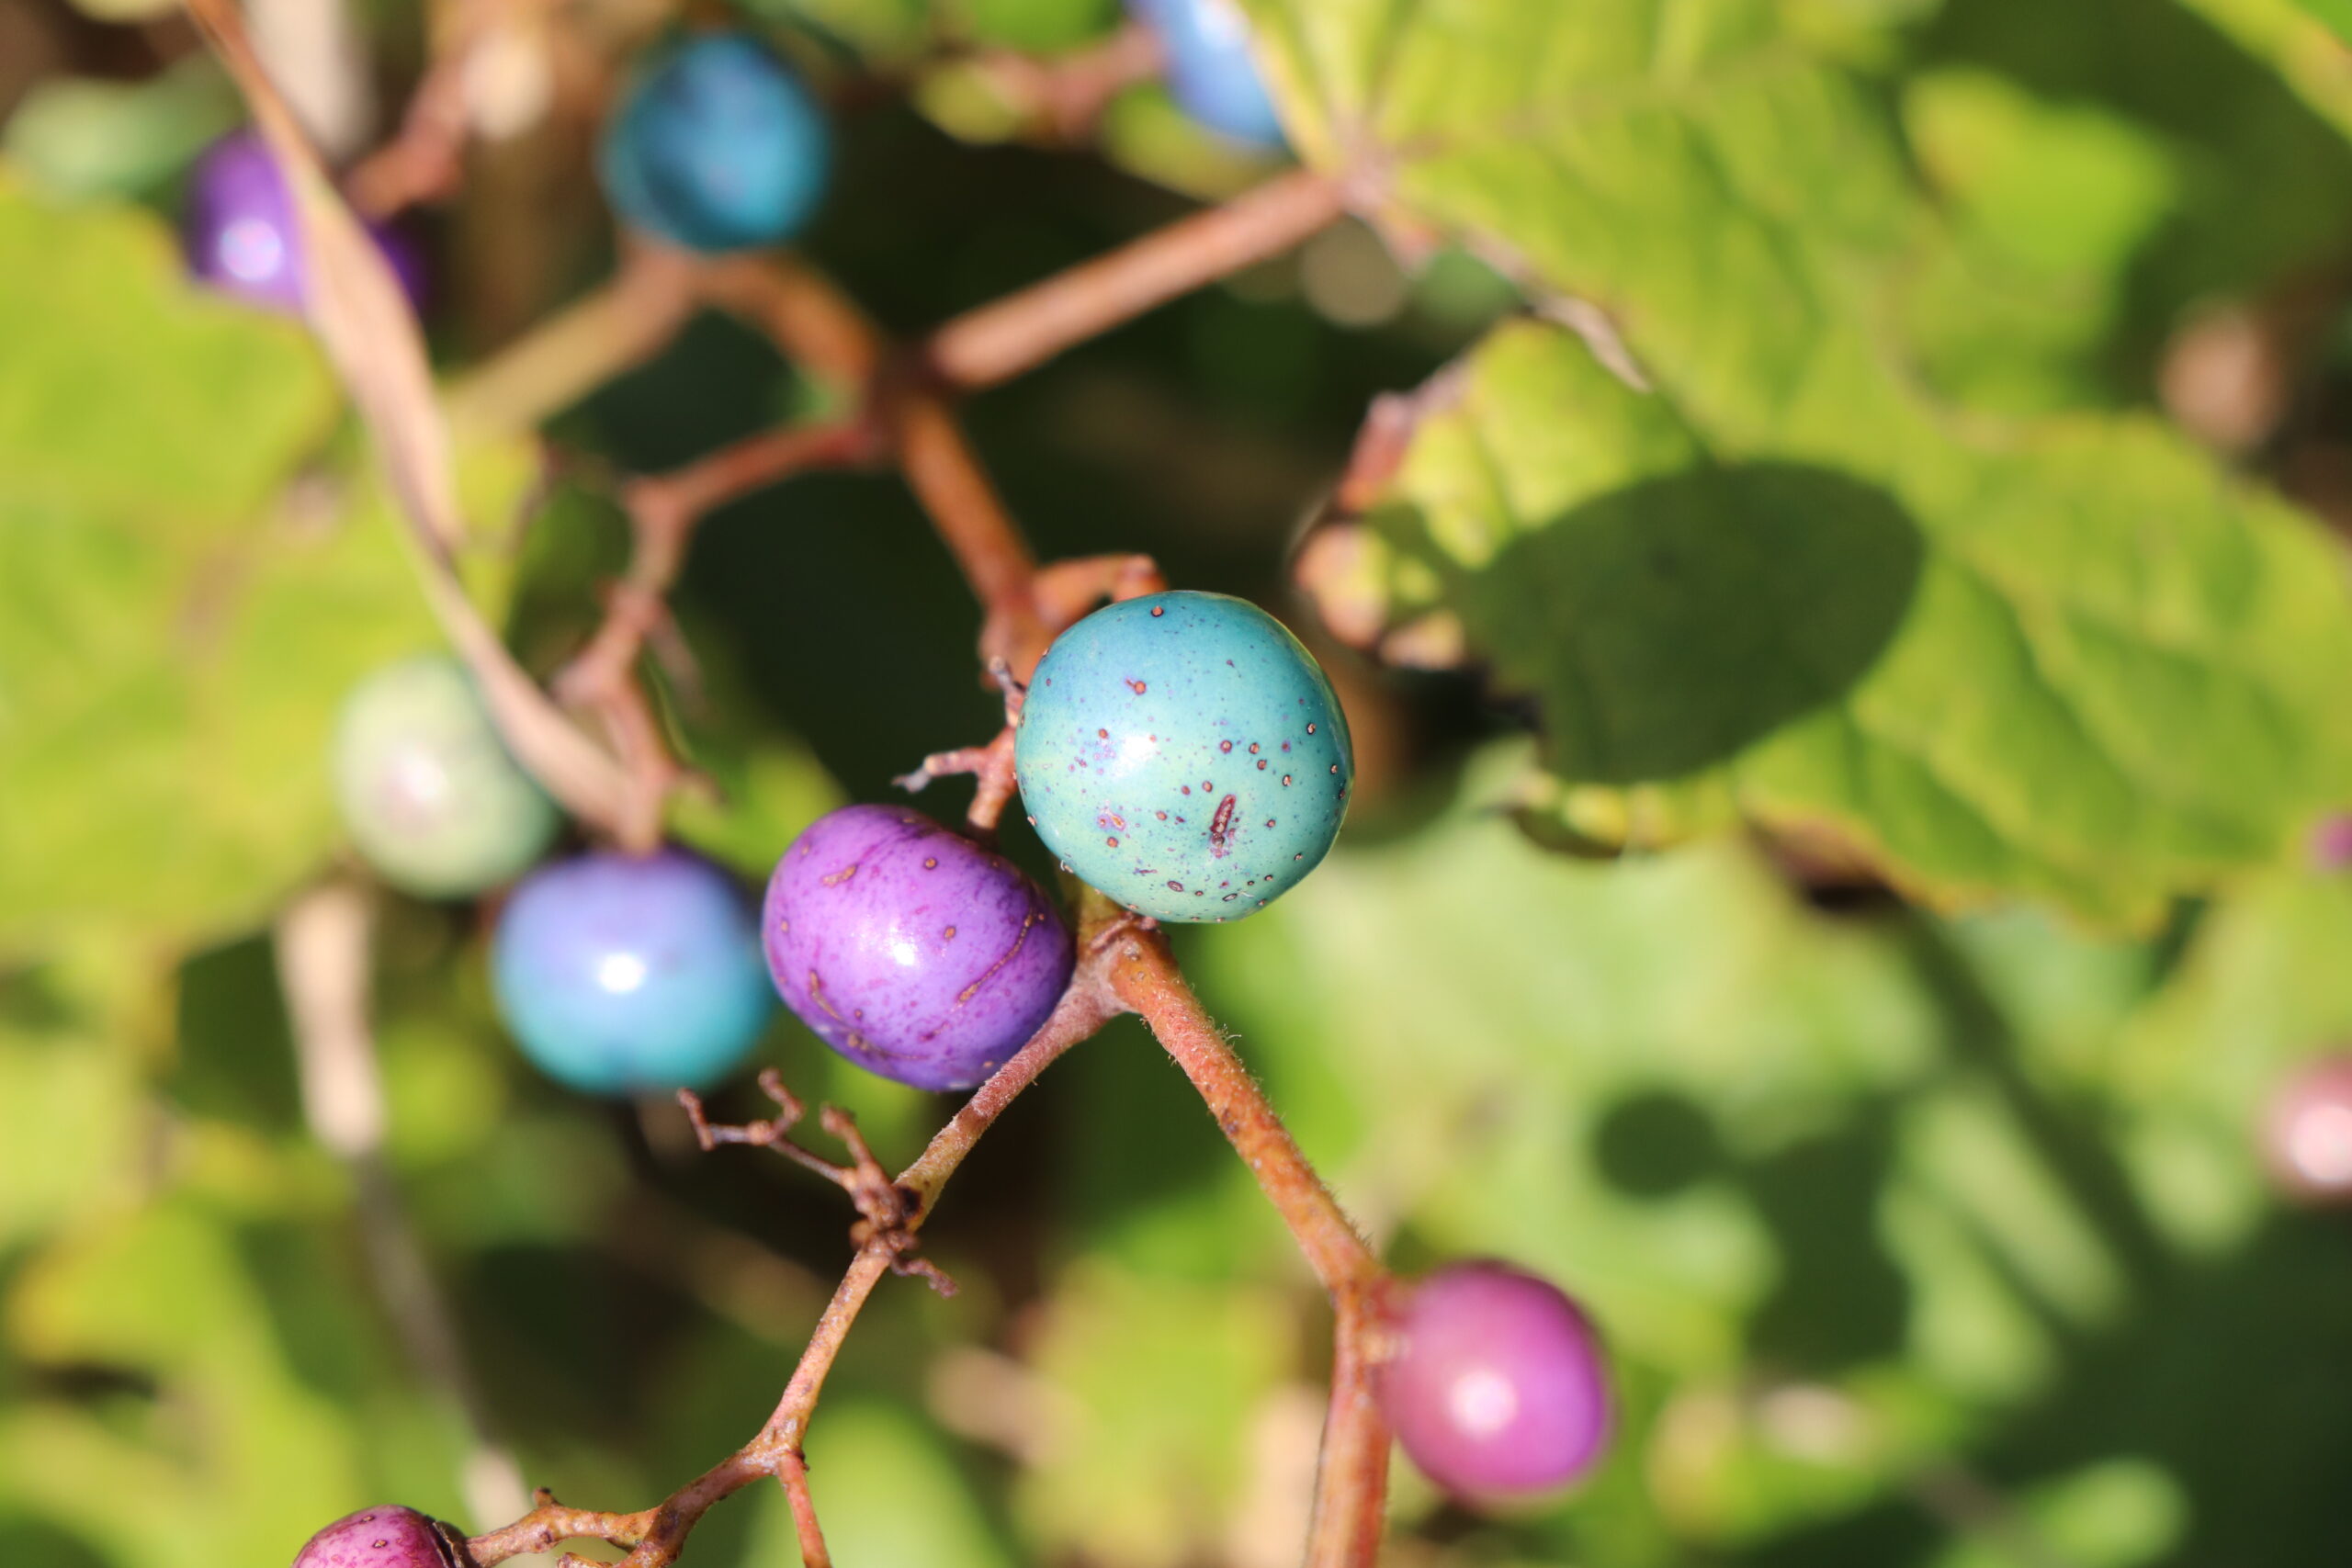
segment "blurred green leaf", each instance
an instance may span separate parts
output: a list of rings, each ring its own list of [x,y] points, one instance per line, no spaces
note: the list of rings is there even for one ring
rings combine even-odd
[[[1031,1359],[1057,1417],[1040,1461],[1022,1473],[1014,1504],[1026,1533],[1051,1553],[1148,1568],[1173,1568],[1216,1554],[1253,1478],[1246,1438],[1254,1415],[1277,1391],[1294,1355],[1292,1314],[1280,1297],[1257,1286],[1198,1285],[1136,1275],[1108,1265],[1086,1262],[1061,1278],[1049,1299]]]
[[[2306,13],[2320,19],[2340,38],[2352,42],[2352,0],[2292,0]]]
[[[166,1568],[240,1568],[285,1559],[318,1522],[354,1506],[359,1488],[355,1435],[335,1401],[359,1369],[329,1362],[299,1367],[272,1329],[279,1312],[240,1237],[221,1214],[196,1202],[167,1201],[85,1226],[17,1279],[5,1303],[10,1353],[31,1365],[82,1367],[118,1380],[110,1396],[37,1399],[0,1408],[0,1498],[105,1548],[115,1559]],[[314,1293],[288,1325],[322,1350],[349,1325],[322,1314],[334,1298]],[[364,1331],[342,1340],[354,1348],[372,1342]]]
[[[129,83],[84,78],[61,78],[39,82],[13,111],[0,132],[0,150],[31,178],[56,196],[83,198],[140,195],[153,189],[190,161],[205,144],[241,122],[243,111],[233,89],[209,56],[196,55],[149,80]]]
[[[1979,69],[1925,72],[1906,84],[1904,125],[1925,175],[1943,200],[1951,243],[1928,250],[1904,297],[1904,328],[1939,389],[1973,407],[2030,414],[2111,400],[2111,344],[2127,314],[2131,266],[2144,244],[2173,214],[2181,186],[2194,178],[2192,155],[2148,129],[2097,106],[2047,103],[2005,78]]]
[[[1121,16],[1119,0],[952,0],[947,8],[977,41],[1022,51],[1043,53],[1065,51],[1102,35],[1117,23]]]
[[[149,216],[123,209],[63,208],[0,186],[0,951],[37,949],[75,922],[119,928],[168,941],[199,938],[254,922],[334,841],[324,758],[334,713],[349,683],[378,662],[435,640],[388,505],[369,483],[333,475],[288,490],[297,461],[320,447],[339,405],[323,367],[297,325],[199,291],[183,280],[166,232]],[[466,461],[467,497],[501,526],[532,468],[526,446],[483,449]]]
[[[924,1568],[1010,1568],[1014,1561],[933,1424],[912,1412],[870,1400],[827,1404],[808,1442],[812,1490],[819,1500],[829,1548],[844,1562],[922,1564]],[[786,1508],[770,1507],[764,1546],[750,1562],[791,1561],[797,1556]]]

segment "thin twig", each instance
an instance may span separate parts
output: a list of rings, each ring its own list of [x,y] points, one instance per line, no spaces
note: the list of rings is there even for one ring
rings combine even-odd
[[[933,779],[968,774],[976,779],[975,795],[966,815],[969,827],[983,840],[993,840],[1004,808],[1017,793],[1014,761],[1015,729],[1010,722],[989,744],[928,754],[917,771],[899,776],[892,782],[909,793],[919,792]]]
[[[1318,1471],[1306,1568],[1371,1568],[1377,1561],[1385,1508],[1389,1433],[1377,1402],[1376,1377],[1390,1349],[1389,1277],[1290,1136],[1261,1089],[1186,984],[1160,931],[1132,931],[1124,938],[1111,980],[1119,998],[1140,1015],[1186,1074],[1283,1221],[1337,1311],[1331,1402]]]
[[[1392,1328],[1386,1291],[1377,1284],[1343,1292],[1339,1298],[1330,1391],[1317,1475],[1306,1561],[1306,1568],[1360,1568],[1377,1562],[1385,1521],[1391,1432],[1378,1397],[1379,1367],[1385,1357]]]
[[[488,1568],[523,1553],[547,1551],[564,1540],[595,1539],[628,1547],[623,1568],[667,1568],[700,1516],[720,1498],[765,1475],[786,1484],[808,1568],[824,1568],[828,1562],[805,1480],[802,1440],[833,1362],[876,1285],[899,1264],[950,1176],[1007,1107],[1054,1061],[1123,1010],[1105,979],[1118,934],[1131,928],[1133,918],[1091,891],[1080,901],[1081,963],[1072,983],[1044,1026],[939,1131],[919,1157],[888,1183],[899,1204],[897,1235],[882,1235],[868,1218],[858,1251],[822,1314],[775,1411],[753,1440],[654,1508],[626,1515],[565,1508],[542,1493],[537,1508],[512,1525],[473,1539],[469,1547],[477,1568]],[[697,1133],[712,1144],[733,1142],[776,1146],[800,1107],[777,1082],[772,1091],[786,1117],[724,1130],[696,1117]]]
[[[684,325],[695,300],[695,271],[691,259],[675,251],[645,245],[629,251],[613,277],[544,321],[450,387],[444,402],[453,426],[484,436],[526,432],[659,351]]]
[[[418,1376],[458,1414],[471,1436],[471,1450],[459,1470],[460,1489],[469,1508],[485,1519],[506,1517],[523,1504],[520,1472],[511,1452],[492,1436],[488,1407],[468,1366],[455,1323],[401,1201],[382,1148],[389,1121],[369,1013],[371,909],[366,893],[347,882],[324,883],[297,897],[279,917],[274,933],[277,970],[292,1029],[302,1105],[312,1134],[353,1175],[360,1231],[378,1295]]]
[[[926,363],[944,382],[964,389],[1001,384],[1117,324],[1255,263],[1277,256],[1336,220],[1345,209],[1340,184],[1319,173],[1300,171],[1276,177],[1224,205],[1203,210],[1102,255],[956,319],[933,333],[925,351]]]
[[[1136,930],[1126,935],[1110,976],[1118,998],[1139,1015],[1195,1086],[1217,1123],[1285,1223],[1318,1280],[1336,1302],[1385,1278],[1377,1260],[1297,1146],[1247,1069],[1186,983],[1161,931]]]
[[[803,1568],[831,1568],[831,1560],[809,1488],[805,1456],[797,1450],[786,1450],[778,1460],[777,1479],[786,1495],[801,1553]]]
[[[967,62],[1049,141],[1074,145],[1092,135],[1105,108],[1123,90],[1158,75],[1164,66],[1164,50],[1155,30],[1132,20],[1114,33],[1085,49],[1046,59],[1012,51],[989,51],[971,57]]]

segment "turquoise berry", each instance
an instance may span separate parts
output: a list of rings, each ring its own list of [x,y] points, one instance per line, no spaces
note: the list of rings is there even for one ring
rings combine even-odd
[[[386,880],[413,894],[444,897],[473,895],[516,876],[539,858],[556,833],[560,819],[554,804],[506,750],[471,675],[456,660],[438,654],[411,658],[379,671],[354,688],[342,707],[334,744],[333,773],[338,807],[356,850]]]
[[[695,38],[652,58],[605,129],[600,151],[600,170],[608,199],[628,223],[692,251],[718,253],[772,244],[795,234],[811,217],[825,190],[831,160],[831,132],[823,115],[797,75],[761,42],[746,34],[726,31]]]
[[[1329,683],[1309,652],[1270,615],[1238,597],[1172,591],[1106,606],[1069,628],[1052,646],[1034,674],[1018,727],[1015,766],[1026,811],[1044,841],[1073,873],[1128,908],[1168,921],[1223,921],[1253,913],[1305,877],[1325,855],[1341,826],[1353,772],[1347,726]]]
[[[757,1042],[775,1004],[752,910],[732,882],[713,865],[675,850],[640,857],[603,851],[548,864],[523,882],[502,911],[493,939],[492,966],[498,1010],[527,1056],[549,1076],[584,1092],[613,1095],[704,1087],[733,1068]]]

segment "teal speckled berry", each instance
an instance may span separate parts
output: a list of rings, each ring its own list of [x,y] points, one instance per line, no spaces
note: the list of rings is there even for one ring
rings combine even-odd
[[[1017,730],[1016,773],[1029,819],[1066,868],[1129,908],[1167,921],[1223,921],[1253,913],[1303,878],[1326,854],[1343,820],[1353,769],[1347,727],[1330,685],[1313,658],[1274,618],[1247,601],[1214,593],[1175,591],[1111,604],[1069,627],[1052,646],[1034,674]]]

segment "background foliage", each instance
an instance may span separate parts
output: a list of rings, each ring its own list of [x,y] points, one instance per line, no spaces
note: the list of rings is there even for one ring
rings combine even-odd
[[[1250,1],[1266,62],[1306,161],[1369,160],[1403,268],[1359,225],[1129,325],[970,406],[978,443],[1045,553],[1150,549],[1177,580],[1280,606],[1332,663],[1363,751],[1360,810],[1329,865],[1261,918],[1187,934],[1184,958],[1314,1156],[1401,1264],[1493,1251],[1555,1273],[1589,1300],[1619,1355],[1628,1420],[1609,1469],[1570,1502],[1495,1520],[1450,1510],[1400,1472],[1397,1561],[1430,1564],[2308,1564],[2337,1556],[2352,1428],[2352,1252],[2340,1220],[2281,1209],[2261,1185],[2251,1122],[2279,1072],[2352,1029],[2352,885],[2303,855],[2313,821],[2352,797],[2352,637],[2336,525],[2352,514],[2345,403],[2352,68],[2323,0]],[[307,1128],[266,931],[273,909],[341,855],[324,791],[323,735],[354,676],[434,635],[350,418],[306,336],[180,282],[166,225],[178,172],[235,105],[179,25],[0,0],[0,1540],[26,1568],[243,1568],[282,1560],[324,1517],[388,1496],[465,1519],[466,1423],[418,1377],[371,1280],[354,1180]],[[888,1289],[854,1337],[808,1447],[836,1554],[847,1563],[1279,1564],[1295,1553],[1317,1419],[1323,1315],[1271,1215],[1141,1030],[1122,1024],[1057,1067],[975,1156],[929,1241],[964,1294]],[[391,1176],[453,1300],[496,1436],[569,1501],[639,1506],[758,1425],[845,1251],[839,1202],[778,1164],[695,1155],[673,1110],[581,1101],[530,1076],[489,1014],[481,911],[383,900],[378,964]],[[967,593],[894,480],[825,475],[734,505],[702,531],[678,604],[702,678],[668,694],[690,754],[725,790],[673,827],[754,877],[813,815],[991,727]],[[907,83],[844,115],[839,189],[809,250],[887,322],[917,330],[1250,183],[1264,166],[1186,128],[1155,85],[1122,96],[1087,151],[1040,149],[951,39],[1060,51],[1117,25],[1103,0],[761,0],[747,10],[826,81]],[[602,474],[675,464],[818,396],[748,333],[714,318],[555,423],[551,450],[477,434],[464,456],[469,582],[542,672],[578,643],[626,544]],[[609,267],[576,125],[563,115],[476,154],[464,195],[433,215],[435,354],[454,375]],[[890,1160],[911,1153],[946,1105],[859,1076],[780,1021],[764,1053],[805,1095],[850,1104]],[[689,1562],[791,1562],[782,1498],[759,1492],[712,1517]],[[1332,499],[1368,404],[1382,393],[1403,437],[1361,495]],[[388,79],[414,72],[419,17],[362,8]]]

